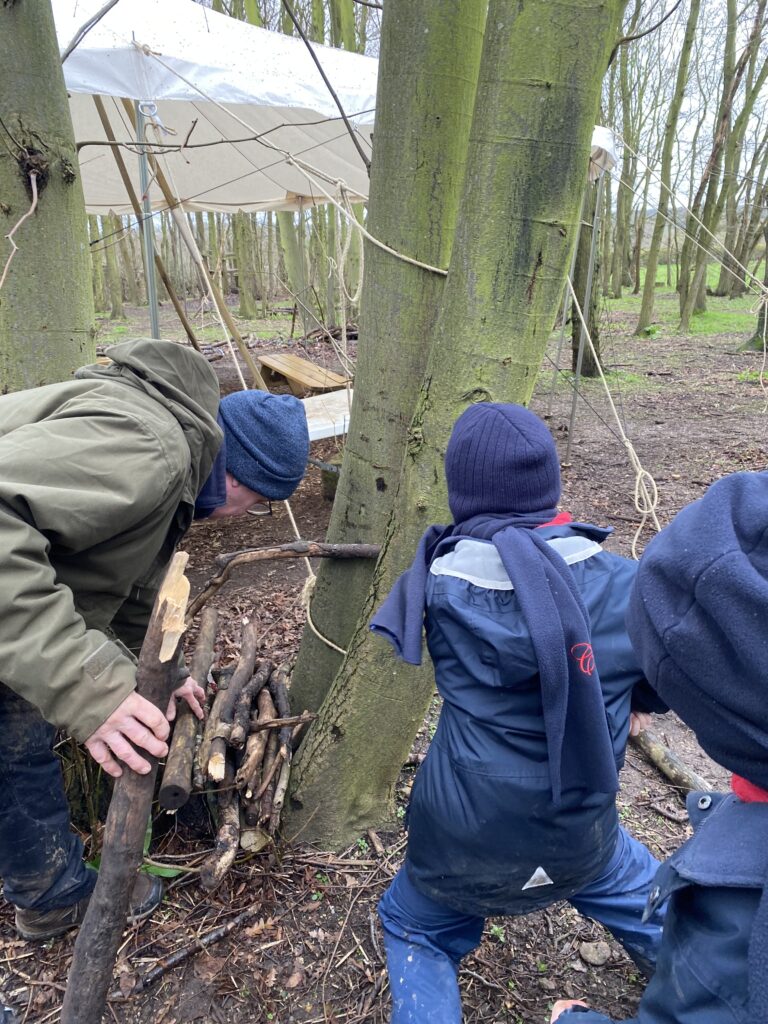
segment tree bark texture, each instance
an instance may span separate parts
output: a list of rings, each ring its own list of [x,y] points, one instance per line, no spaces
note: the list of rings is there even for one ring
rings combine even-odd
[[[442,303],[415,414],[409,429],[406,455],[395,508],[371,587],[346,659],[294,763],[289,826],[308,840],[340,845],[392,812],[393,786],[433,691],[431,672],[396,663],[389,647],[366,629],[370,614],[412,558],[420,534],[432,523],[449,521],[443,471],[444,450],[455,418],[473,401],[529,401],[560,299],[575,237],[602,77],[619,22],[620,0],[538,0],[521,5],[515,0],[490,0],[459,218]],[[307,706],[304,697],[294,698],[295,706]]]
[[[5,238],[32,206],[30,173],[36,173],[37,208],[14,235],[16,250],[0,294],[0,394],[69,378],[76,367],[95,360],[94,319],[91,290],[91,269],[84,202],[70,116],[50,2],[0,4],[0,40],[5,40],[0,70],[0,278],[13,246]]]
[[[368,230],[395,250],[429,265],[448,268],[466,159],[466,149],[479,66],[484,18],[483,5],[471,0],[425,6],[406,0],[388,0],[383,19],[368,222]],[[367,242],[355,395],[342,469],[327,537],[329,542],[381,543],[394,502],[409,422],[417,397],[445,278],[402,261]],[[319,631],[344,649],[351,637],[370,586],[373,564],[321,565],[310,610]],[[341,656],[306,629],[293,675],[294,706],[315,710],[319,707],[341,662]]]

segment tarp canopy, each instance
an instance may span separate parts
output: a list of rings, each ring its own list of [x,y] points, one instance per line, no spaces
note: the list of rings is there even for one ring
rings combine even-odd
[[[94,213],[133,211],[110,147],[103,145],[107,138],[93,100],[102,95],[115,138],[120,143],[134,143],[137,134],[122,99],[140,102],[151,123],[145,138],[174,147],[175,151],[154,150],[175,195],[189,210],[252,211],[272,209],[295,210],[339,194],[341,182],[351,201],[367,199],[369,182],[365,164],[304,41],[241,22],[189,0],[120,0],[88,33],[64,63],[87,209]],[[366,156],[370,158],[378,64],[375,58],[312,44]],[[84,23],[103,7],[103,0],[52,0],[60,48],[64,50]],[[616,164],[615,145],[610,129],[595,128],[589,172],[591,181]],[[137,194],[141,195],[137,153],[120,148]],[[159,210],[167,204],[157,184],[148,189],[152,207]]]
[[[185,149],[164,154],[159,162],[173,190],[189,210],[237,210],[296,209],[338,194],[341,181],[354,201],[368,196],[368,171],[303,40],[248,25],[188,0],[121,0],[90,31],[64,63],[87,209],[92,212],[133,212],[110,147],[86,143],[107,141],[92,96],[102,95],[116,140],[130,144],[137,136],[121,98],[142,102],[143,113],[162,127],[158,135],[150,126],[146,139]],[[370,158],[378,61],[373,58],[312,44],[366,155]],[[52,0],[61,52],[81,26],[103,6],[103,0]],[[138,155],[120,148],[135,189],[140,195]],[[155,210],[167,205],[156,184],[149,192]]]

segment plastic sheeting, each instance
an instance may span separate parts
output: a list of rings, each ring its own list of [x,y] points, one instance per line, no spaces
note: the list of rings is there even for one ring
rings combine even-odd
[[[302,40],[251,26],[187,0],[120,0],[85,37],[64,64],[87,207],[92,212],[133,212],[110,147],[88,143],[107,141],[92,96],[103,95],[116,140],[131,143],[137,137],[120,98],[142,101],[145,114],[154,114],[160,135],[150,126],[146,139],[178,147],[187,142],[184,151],[164,153],[159,162],[174,191],[189,210],[236,210],[295,209],[337,195],[342,181],[352,201],[368,196],[368,175],[331,95]],[[314,44],[315,51],[366,154],[370,159],[378,61],[372,58]],[[103,6],[103,0],[52,0],[59,43],[62,52],[78,29]],[[121,149],[135,188],[139,194],[138,155]],[[150,190],[151,203],[156,210],[167,205],[156,184]]]
[[[154,115],[146,138],[185,149],[157,157],[174,193],[189,210],[252,211],[272,209],[295,210],[339,195],[342,183],[352,201],[368,197],[368,174],[332,97],[302,40],[251,26],[187,0],[122,0],[88,33],[64,64],[87,208],[95,213],[133,212],[110,147],[91,144],[107,141],[92,96],[103,95],[116,140],[130,144],[137,136],[120,98],[142,101],[144,111]],[[366,155],[370,160],[378,61],[373,58],[312,44]],[[103,6],[103,0],[52,0],[60,48],[62,52],[80,27]],[[592,182],[616,164],[615,142],[611,130],[598,126],[593,136],[589,175]],[[136,192],[140,194],[137,154],[121,149]],[[155,210],[167,206],[159,187],[150,186],[150,201]]]

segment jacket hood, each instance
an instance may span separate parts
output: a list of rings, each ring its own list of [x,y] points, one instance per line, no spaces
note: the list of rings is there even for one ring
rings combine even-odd
[[[217,422],[220,391],[216,375],[204,357],[192,349],[172,342],[149,339],[136,339],[112,346],[105,351],[112,362],[105,366],[95,364],[79,368],[74,375],[78,379],[106,379],[140,389],[166,408],[180,424],[191,453],[190,478],[183,497],[184,501],[192,505],[210,473],[217,453],[222,443],[223,433]]]

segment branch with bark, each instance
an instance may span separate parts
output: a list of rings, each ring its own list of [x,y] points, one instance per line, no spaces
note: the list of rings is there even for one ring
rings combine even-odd
[[[188,610],[188,621],[192,620],[210,598],[216,594],[228,579],[232,571],[239,566],[263,560],[290,558],[376,559],[380,552],[380,546],[373,544],[330,544],[301,540],[269,548],[251,549],[218,555],[215,563],[220,567],[220,571],[208,580],[203,589],[192,601]]]

